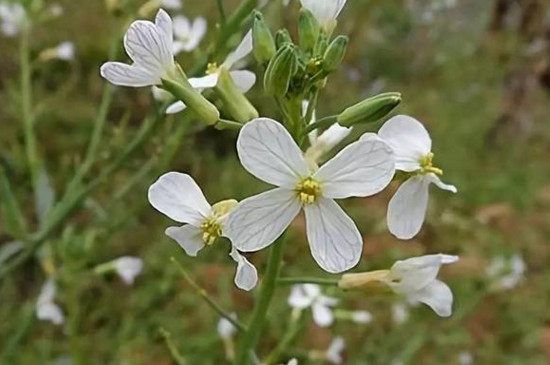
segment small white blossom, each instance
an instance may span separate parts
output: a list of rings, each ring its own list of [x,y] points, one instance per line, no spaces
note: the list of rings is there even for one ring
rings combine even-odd
[[[332,32],[336,24],[336,19],[342,10],[348,0],[301,0],[302,7],[310,11],[315,17],[324,29],[328,32]]]
[[[167,9],[175,9],[173,10],[181,9],[182,7],[182,1],[180,0],[161,0],[161,6]]]
[[[331,343],[325,355],[327,361],[333,364],[342,364],[343,362],[342,353],[345,349],[345,342],[343,337],[336,337]]]
[[[158,85],[162,83],[162,78],[168,78],[174,73],[176,69],[173,52],[173,28],[172,19],[164,10],[160,9],[156,16],[155,23],[148,21],[141,20],[135,21],[131,24],[124,38],[124,45],[127,53],[134,63],[130,65],[118,62],[107,62],[101,68],[101,75],[110,82],[116,85],[132,87],[140,87]]]
[[[391,308],[392,317],[393,321],[396,325],[399,325],[407,321],[409,317],[409,310],[407,305],[403,303],[394,303]]]
[[[70,41],[66,41],[59,44],[56,48],[56,55],[59,59],[67,61],[73,60],[75,52],[74,43]]]
[[[237,333],[237,328],[227,319],[222,317],[219,321],[217,326],[217,330],[218,334],[221,338],[225,340],[230,339]],[[236,313],[231,313],[230,315],[232,319],[237,319],[237,317]]]
[[[323,295],[320,286],[313,284],[299,284],[292,287],[290,295],[288,299],[288,303],[292,308],[302,309],[311,308],[314,321],[319,327],[328,327],[334,322],[334,315],[331,308],[332,307],[338,304],[338,300],[335,298]]]
[[[161,176],[149,189],[148,198],[153,207],[173,220],[185,224],[180,227],[168,227],[165,233],[179,244],[189,256],[196,256],[203,247],[211,245],[223,235],[225,222],[229,211],[238,203],[232,200],[220,202],[212,206],[207,202],[200,188],[189,175],[176,172],[170,172]],[[258,278],[256,268],[232,245],[230,255],[237,264],[235,279],[236,286],[244,290],[250,290],[255,287]]]
[[[298,365],[298,360],[294,358],[290,360],[289,360],[287,364],[285,365]]]
[[[174,30],[175,40],[173,45],[174,49],[173,50],[175,55],[183,51],[188,52],[192,51],[197,48],[207,31],[207,23],[205,18],[201,17],[194,19],[192,22],[184,16],[178,16],[174,18]]]
[[[27,21],[27,15],[25,9],[21,4],[13,3],[8,3],[2,2],[0,5],[0,17],[1,29],[3,34],[8,37],[14,37],[21,32]]]
[[[286,229],[303,208],[305,213],[307,236],[313,258],[327,272],[338,273],[349,269],[357,264],[362,254],[363,239],[353,220],[341,209],[334,199],[371,196],[383,190],[394,177],[394,164],[391,149],[380,139],[356,142],[349,145],[320,168],[307,161],[304,155],[289,133],[279,122],[266,118],[258,118],[248,123],[241,129],[237,144],[237,149],[240,160],[245,169],[258,178],[278,187],[271,190],[244,200],[233,210],[228,219],[225,233],[239,250],[246,252],[258,251],[272,244]]]
[[[383,125],[379,131],[378,136],[391,146],[395,153],[396,169],[407,172],[413,175],[401,185],[390,201],[387,214],[388,227],[391,233],[400,239],[411,239],[420,231],[426,215],[428,201],[429,185],[434,184],[440,188],[455,193],[457,188],[443,183],[438,176],[442,174],[441,170],[432,166],[433,156],[431,149],[432,141],[427,131],[421,123],[411,117],[400,115],[391,119]],[[370,138],[368,133],[364,138]]]
[[[55,282],[53,278],[49,278],[42,287],[36,305],[36,313],[38,320],[49,321],[55,325],[60,325],[64,323],[64,315],[62,309],[54,302],[54,298],[56,293],[56,287]]]
[[[141,258],[128,256],[124,256],[117,259],[113,262],[115,270],[122,280],[128,285],[132,285],[136,277],[142,272],[143,266],[143,261]]]
[[[494,258],[486,269],[487,276],[491,279],[493,287],[500,290],[507,290],[512,289],[518,285],[523,279],[526,268],[526,264],[520,254],[517,254],[508,259],[502,257],[498,257]]]
[[[458,358],[458,364],[461,365],[472,365],[474,362],[474,358],[471,352],[467,351],[463,351],[459,353]]]
[[[58,17],[63,15],[64,13],[64,9],[60,4],[56,3],[52,4],[51,4],[48,9],[50,14],[54,17]]]
[[[394,292],[403,296],[412,304],[421,302],[429,306],[441,317],[447,317],[451,315],[453,298],[452,292],[448,286],[437,278],[438,273],[442,265],[456,262],[459,258],[455,256],[439,254],[411,258],[403,261],[398,261],[393,265],[387,278],[386,283]]]
[[[371,323],[373,319],[373,315],[368,311],[354,311],[352,314],[352,319],[355,323],[362,324],[366,324]]]

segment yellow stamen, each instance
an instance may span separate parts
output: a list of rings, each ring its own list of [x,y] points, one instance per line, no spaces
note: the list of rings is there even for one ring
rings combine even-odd
[[[316,181],[310,177],[305,179],[296,185],[296,190],[301,203],[306,204],[310,204],[314,203],[319,196],[320,196],[321,192],[320,184]]]
[[[215,240],[222,235],[222,229],[221,225],[215,217],[207,218],[201,225],[202,237],[203,242],[208,246],[214,244]]]
[[[216,62],[212,62],[207,64],[206,74],[209,75],[216,73],[218,69],[218,66]]]
[[[430,151],[426,156],[422,157],[420,161],[421,167],[421,174],[424,174],[433,173],[437,175],[443,175],[443,171],[442,170],[438,168],[433,166],[433,162],[434,154]]]

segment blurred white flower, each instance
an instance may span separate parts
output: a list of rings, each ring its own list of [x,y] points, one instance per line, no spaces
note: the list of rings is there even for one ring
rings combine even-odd
[[[170,172],[163,175],[149,188],[148,199],[152,206],[160,212],[177,222],[184,223],[182,227],[168,227],[165,233],[179,244],[189,256],[196,256],[203,247],[213,245],[217,239],[223,235],[224,225],[228,214],[238,202],[231,200],[223,201],[212,206],[207,202],[200,188],[189,175],[176,172]],[[236,286],[244,290],[250,290],[255,287],[258,278],[256,268],[232,245],[230,255],[237,264],[235,279]]]
[[[201,17],[194,19],[192,23],[186,16],[178,16],[173,19],[175,40],[173,46],[173,50],[175,55],[183,51],[188,52],[192,51],[197,48],[199,44],[205,35],[207,30],[207,22],[205,18]]]
[[[330,34],[336,25],[336,19],[342,10],[348,0],[300,0],[302,7],[310,11],[315,17],[323,28]]]
[[[368,311],[354,311],[352,314],[352,319],[355,323],[362,324],[367,324],[373,321],[373,315]]]
[[[218,335],[223,339],[226,340],[226,339],[230,339],[237,333],[237,329],[229,320],[225,318],[221,318],[218,323],[217,328]],[[232,319],[237,319],[237,317],[236,313],[231,313],[230,315]]]
[[[66,41],[59,44],[56,48],[57,59],[58,58],[67,61],[74,59],[75,50],[74,45],[74,43],[70,41]]]
[[[132,285],[136,277],[142,272],[143,266],[143,260],[138,257],[124,256],[117,259],[113,262],[115,270],[122,280],[128,285]]]
[[[0,28],[3,34],[8,37],[13,37],[20,33],[24,26],[27,21],[27,15],[25,9],[21,4],[1,2],[0,5],[0,18],[1,26]]]
[[[277,186],[277,188],[243,200],[230,214],[225,229],[225,233],[239,250],[246,252],[258,251],[272,244],[286,229],[303,208],[305,212],[307,236],[313,258],[326,272],[337,273],[347,270],[356,265],[362,254],[363,239],[353,220],[341,209],[334,199],[371,196],[383,190],[393,178],[394,166],[391,150],[382,140],[358,141],[349,145],[320,168],[309,163],[289,133],[280,123],[268,118],[258,118],[248,123],[241,129],[237,144],[237,149],[240,160],[246,170],[261,180]]]
[[[282,2],[284,6],[288,6],[289,5],[291,0],[282,0]]]
[[[403,303],[394,303],[391,308],[393,322],[398,325],[402,324],[403,323],[408,320],[409,316],[409,310],[407,305]]]
[[[64,323],[64,315],[62,309],[54,302],[54,298],[56,293],[56,287],[55,282],[53,278],[49,278],[42,287],[36,305],[36,313],[38,320],[49,321],[55,325],[60,325]]]
[[[326,361],[327,361],[333,364],[342,364],[343,362],[342,353],[345,349],[345,342],[343,337],[336,337],[331,343],[325,355]]]
[[[459,353],[458,358],[458,364],[461,365],[470,365],[474,363],[474,358],[471,352],[467,351],[463,351]]]
[[[162,83],[161,79],[170,77],[176,70],[173,53],[173,28],[172,19],[164,10],[160,9],[156,16],[155,23],[141,20],[135,21],[131,24],[124,38],[124,44],[127,54],[135,62],[131,65],[118,62],[107,62],[101,68],[101,75],[110,82],[116,85],[132,87],[140,87],[158,85]]]
[[[298,360],[294,358],[290,360],[289,360],[287,364],[285,365],[298,365]],[[283,365],[282,363],[281,365]]]
[[[411,239],[420,231],[426,215],[428,201],[429,185],[434,184],[440,188],[455,193],[457,188],[443,183],[438,176],[442,174],[441,170],[433,166],[433,154],[431,150],[432,141],[427,131],[421,123],[410,117],[401,115],[392,118],[380,128],[378,136],[391,146],[395,154],[396,164],[396,169],[407,172],[413,175],[401,185],[391,200],[388,207],[387,218],[388,227],[391,233],[400,239]],[[371,134],[367,134],[361,138],[370,138]]]
[[[182,7],[182,1],[180,0],[161,0],[161,6],[168,9],[175,9],[173,10],[181,9]]]
[[[515,287],[523,280],[526,269],[526,265],[521,255],[516,254],[507,259],[503,256],[494,258],[486,268],[486,274],[492,282],[493,287],[500,290],[508,290]]]
[[[64,9],[60,4],[56,3],[49,5],[49,13],[54,17],[58,17],[63,15],[64,13]]]
[[[307,308],[311,308],[314,321],[319,327],[328,327],[334,322],[334,315],[331,308],[339,303],[336,298],[326,296],[322,294],[321,288],[319,285],[311,284],[300,284],[292,286],[291,293],[288,299],[288,303],[291,307],[302,310]]]

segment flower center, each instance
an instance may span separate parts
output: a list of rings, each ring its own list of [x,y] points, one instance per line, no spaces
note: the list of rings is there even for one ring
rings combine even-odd
[[[296,189],[299,198],[302,204],[311,204],[315,202],[317,198],[321,195],[321,191],[320,184],[312,178],[310,177],[303,180],[297,184]]]
[[[421,168],[420,173],[423,174],[433,173],[437,175],[441,175],[444,174],[442,170],[438,168],[433,166],[433,162],[434,154],[431,152],[425,156],[421,158],[420,162]]]
[[[207,64],[206,74],[209,75],[216,73],[218,70],[218,66],[216,62],[212,62]]]
[[[222,234],[222,229],[221,225],[215,217],[210,217],[203,222],[200,227],[202,234],[202,239],[205,245],[209,246],[213,244],[217,238],[219,238]]]

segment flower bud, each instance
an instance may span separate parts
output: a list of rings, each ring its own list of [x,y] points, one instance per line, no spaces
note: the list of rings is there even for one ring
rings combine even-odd
[[[344,274],[338,283],[338,285],[341,289],[348,290],[354,289],[357,290],[364,290],[381,289],[386,287],[387,283],[392,280],[390,270],[379,270],[375,271],[359,273]]]
[[[275,38],[276,48],[279,49],[288,44],[291,45],[293,44],[292,39],[288,30],[284,29],[279,29],[281,30],[278,30],[275,36]]]
[[[399,105],[402,99],[400,93],[395,92],[391,92],[378,95],[365,100],[344,110],[337,118],[340,125],[348,127],[358,123],[369,123],[376,122],[390,113],[393,109]]]
[[[262,64],[268,62],[273,57],[276,52],[275,42],[273,37],[269,28],[265,22],[263,16],[260,12],[256,11],[254,13],[253,36],[253,48],[254,56],[258,62]]]
[[[320,26],[317,20],[309,10],[302,8],[300,12],[299,19],[299,27],[298,25],[300,47],[305,50],[309,52],[313,51],[317,42],[319,35],[320,30]]]
[[[255,108],[237,87],[234,82],[227,69],[221,67],[216,89],[226,108],[228,113],[238,122],[243,123],[243,124],[253,119],[258,118],[259,114]]]
[[[332,72],[338,69],[344,57],[346,52],[349,39],[347,36],[341,36],[336,37],[328,47],[324,55],[323,68],[327,72]]]
[[[190,85],[185,74],[178,65],[178,80],[170,79],[162,79],[162,85],[164,89],[174,95],[177,99],[182,101],[207,124],[212,125],[216,123],[220,116],[217,108]]]
[[[282,96],[286,95],[292,78],[297,70],[297,61],[293,46],[287,44],[278,50],[274,57],[271,59],[264,76],[264,87],[266,92],[271,95]]]

